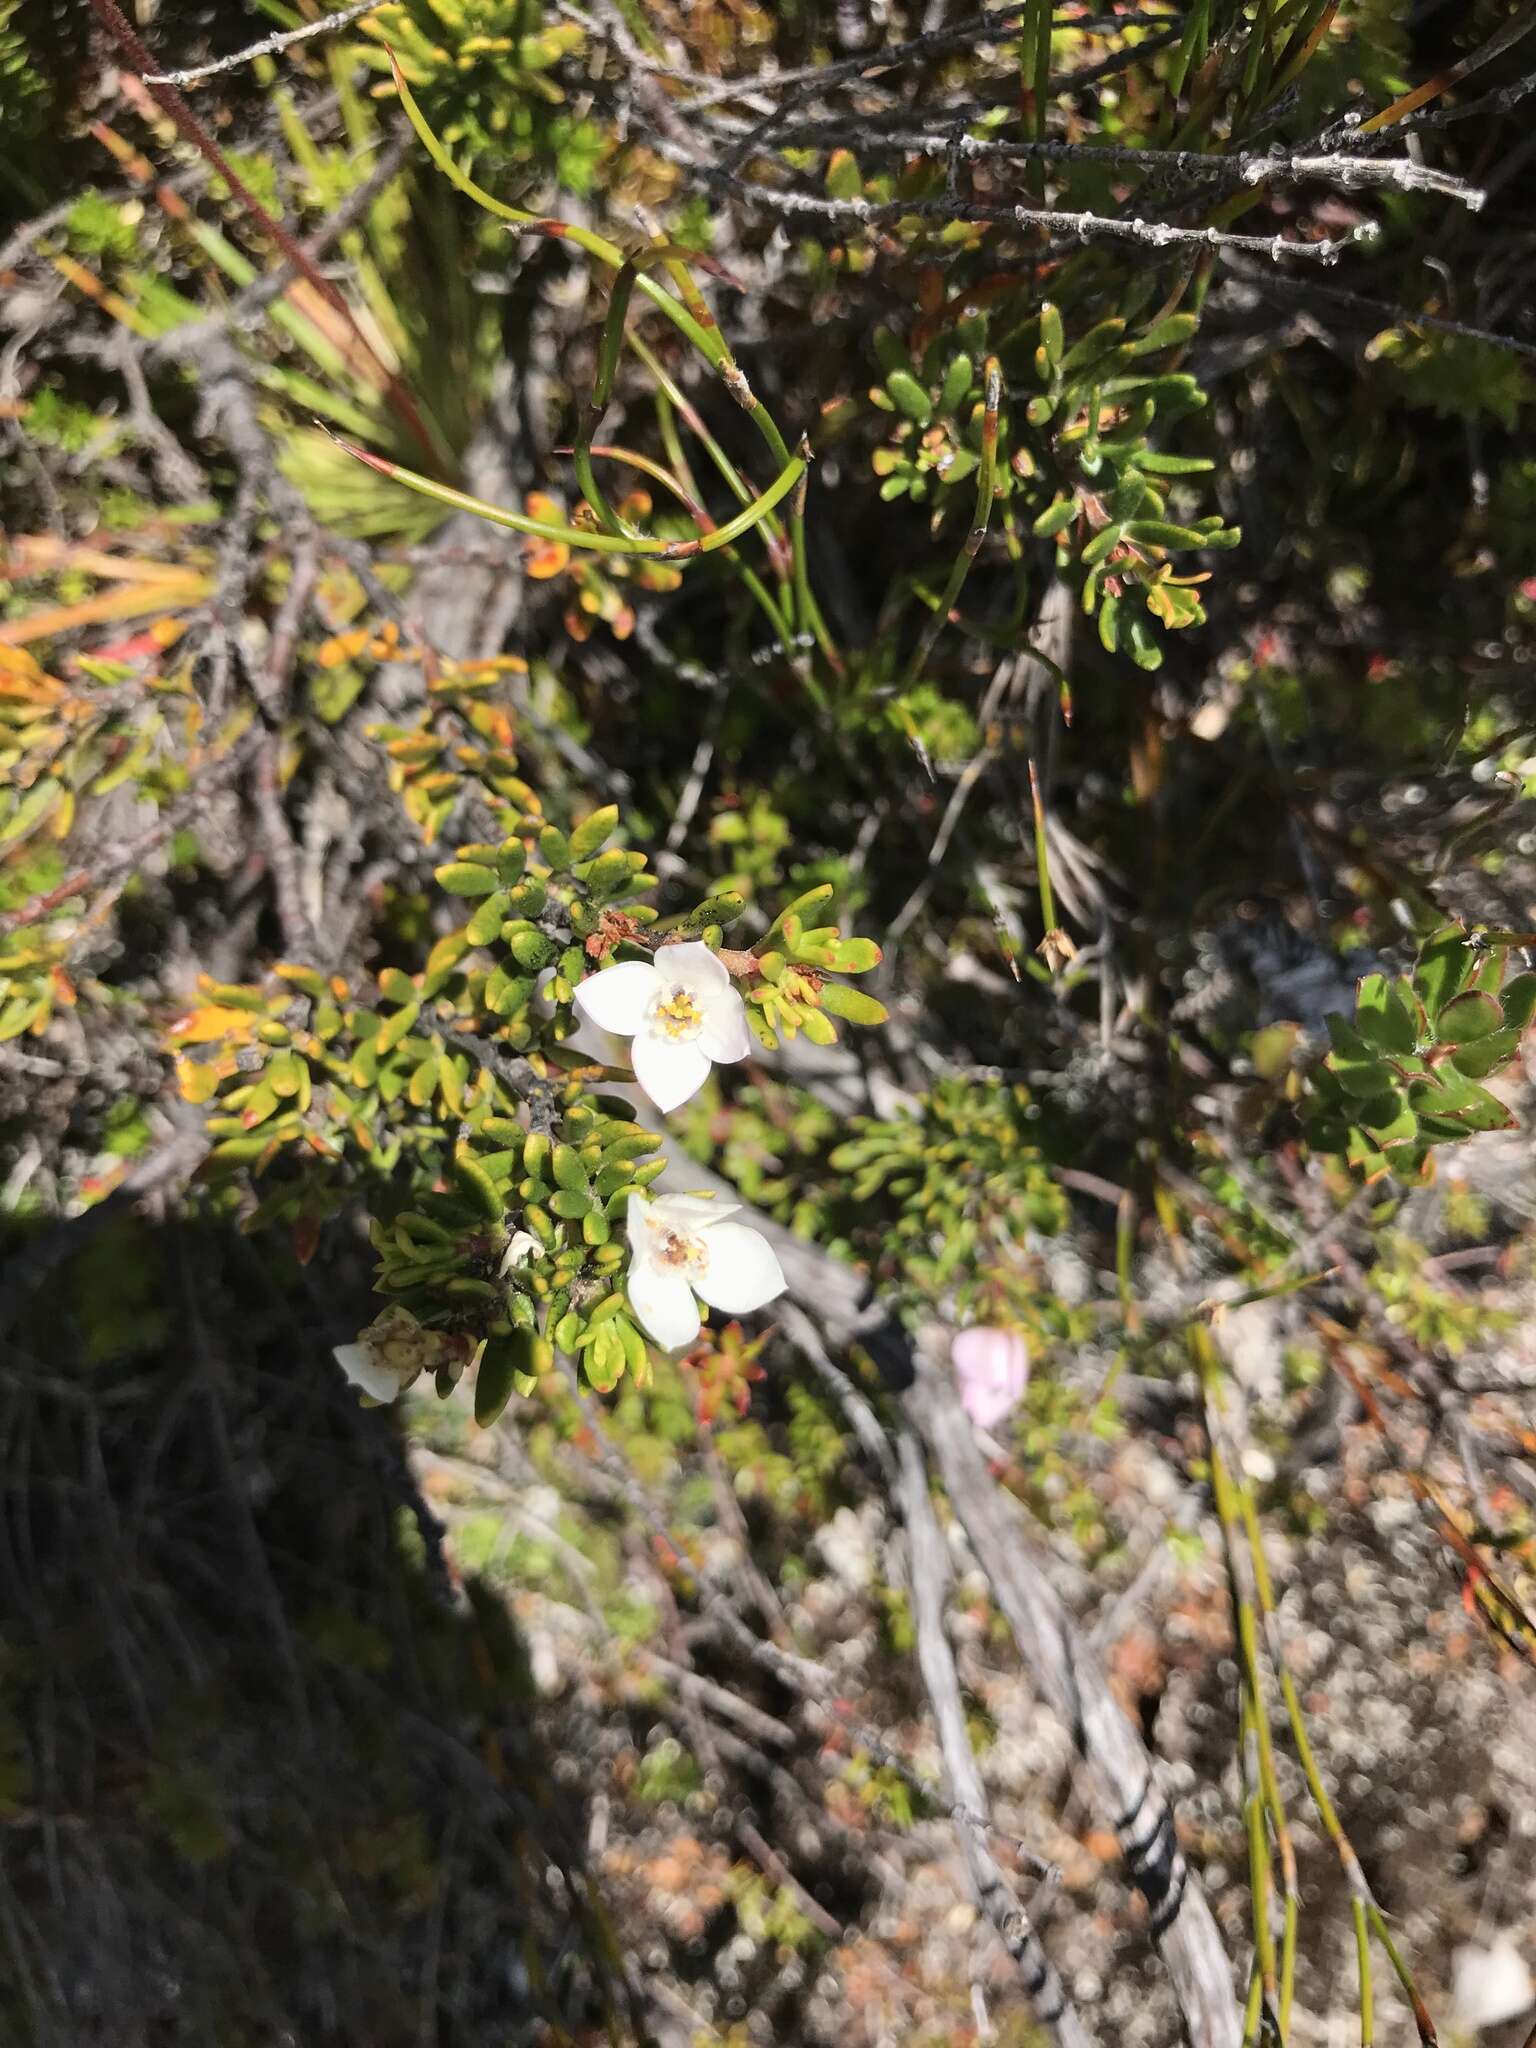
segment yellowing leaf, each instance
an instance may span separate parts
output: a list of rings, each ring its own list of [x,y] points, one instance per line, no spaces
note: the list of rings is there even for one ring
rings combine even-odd
[[[167,1035],[171,1044],[184,1045],[216,1043],[228,1037],[248,1037],[253,1025],[253,1018],[250,1012],[210,1003],[185,1013],[170,1025]]]

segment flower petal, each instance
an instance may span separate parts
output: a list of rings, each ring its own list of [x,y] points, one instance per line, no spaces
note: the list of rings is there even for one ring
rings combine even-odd
[[[725,1063],[746,1059],[752,1048],[744,1001],[732,986],[722,990],[711,991],[703,1003],[704,1019],[698,1042],[713,1062]]]
[[[654,967],[644,962],[625,962],[586,977],[574,991],[574,1003],[584,1016],[601,1029],[630,1037],[643,1029],[648,1008],[661,989],[661,978]]]
[[[708,946],[697,940],[658,947],[655,958],[656,970],[667,982],[683,986],[699,997],[702,1007],[708,1008],[708,999],[716,993],[731,989],[731,980],[728,970]]]
[[[333,1355],[348,1380],[375,1401],[384,1404],[393,1402],[403,1389],[398,1375],[374,1362],[367,1345],[355,1343],[334,1348]]]
[[[691,1234],[700,1224],[711,1226],[738,1212],[742,1205],[737,1202],[717,1200],[710,1195],[664,1192],[656,1197],[653,1206],[655,1220]],[[636,1198],[631,1196],[631,1207]]]
[[[735,1315],[759,1308],[785,1290],[786,1283],[777,1256],[764,1237],[748,1226],[728,1221],[707,1229],[703,1235],[708,1260],[703,1272],[694,1276],[695,1289],[710,1306]]]
[[[579,1011],[577,1027],[562,1042],[565,1047],[593,1062],[616,1070],[622,1075],[630,1066],[630,1037],[599,1028]]]
[[[626,1283],[630,1304],[642,1326],[656,1343],[669,1351],[679,1349],[696,1341],[702,1323],[693,1293],[684,1275],[640,1260],[631,1264]]]
[[[1024,1395],[1029,1377],[1029,1351],[1020,1332],[996,1326],[975,1326],[958,1333],[952,1341],[951,1355],[962,1406],[976,1427],[991,1430],[1017,1407]]]
[[[541,1253],[543,1248],[540,1240],[527,1231],[517,1230],[510,1237],[499,1267],[500,1276],[505,1276],[515,1268],[526,1264]]]
[[[635,1190],[629,1195],[626,1212],[626,1228],[633,1259],[644,1261],[649,1257],[658,1232],[658,1222],[651,1199],[641,1191]]]
[[[710,1059],[697,1041],[678,1043],[642,1032],[633,1039],[631,1051],[636,1080],[658,1109],[665,1113],[677,1108],[702,1086],[710,1071]]]

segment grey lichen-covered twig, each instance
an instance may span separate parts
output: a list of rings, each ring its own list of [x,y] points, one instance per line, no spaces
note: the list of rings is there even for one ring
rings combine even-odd
[[[1282,233],[1262,236],[1229,233],[1213,226],[1185,227],[1137,216],[1102,215],[1082,210],[1043,208],[963,198],[871,200],[860,198],[845,199],[767,186],[703,161],[656,136],[653,145],[697,182],[768,212],[866,226],[916,219],[944,223],[1006,226],[1028,231],[1042,230],[1063,239],[1128,241],[1150,250],[1199,248],[1332,265],[1350,248],[1373,241],[1379,232],[1375,222],[1366,221],[1342,235],[1309,242],[1289,240]]]
[[[916,1382],[905,1399],[1036,1687],[1068,1728],[1095,1781],[1122,1847],[1129,1875],[1149,1906],[1152,1933],[1177,1991],[1191,2041],[1199,2048],[1236,2048],[1240,2030],[1225,1951],[1214,1921],[1178,1846],[1174,1815],[1142,1741],[1115,1699],[1096,1654],[1053,1588],[1038,1556],[993,1482],[964,1412],[932,1360],[918,1352]]]
[[[1175,177],[1228,186],[1318,182],[1350,189],[1387,186],[1402,190],[1432,192],[1479,211],[1486,196],[1481,186],[1405,156],[1379,157],[1328,151],[1245,152],[1223,157],[1192,150],[1163,150],[1051,140],[1019,141],[937,131],[927,125],[911,129],[858,137],[860,158],[940,156],[964,162],[1037,162],[1108,166],[1162,178]],[[792,134],[780,138],[781,148],[813,139]]]
[[[145,73],[145,84],[180,87],[234,71],[262,56],[276,55],[310,39],[345,28],[378,8],[382,0],[355,0],[353,4],[293,30],[275,33],[250,44],[227,56],[204,64],[164,73]]]
[[[911,1600],[919,1667],[937,1731],[948,1796],[964,1812],[957,1825],[963,1857],[981,1909],[1011,1958],[1039,2021],[1059,2048],[1087,2048],[1088,2034],[1030,1920],[992,1852],[981,1821],[989,1815],[989,1800],[967,1728],[959,1676],[944,1625],[945,1594],[950,1578],[948,1555],[929,1494],[927,1469],[915,1433],[904,1429],[898,1445],[897,1495],[907,1534]]]

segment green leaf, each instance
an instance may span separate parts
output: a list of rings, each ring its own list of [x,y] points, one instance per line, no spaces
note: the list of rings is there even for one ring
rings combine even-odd
[[[1508,1027],[1522,1032],[1529,1024],[1536,1011],[1536,973],[1525,972],[1516,976],[1507,983],[1502,992],[1501,1001],[1504,1023]]]
[[[1213,536],[1168,522],[1153,520],[1135,520],[1125,526],[1124,531],[1127,538],[1140,544],[1159,547],[1168,550],[1180,550],[1220,545]]]
[[[499,1223],[503,1220],[504,1206],[502,1197],[482,1165],[471,1153],[460,1147],[451,1157],[454,1175],[461,1189],[489,1219]]]
[[[1459,1045],[1485,1038],[1500,1030],[1503,1024],[1503,1010],[1496,996],[1470,989],[1454,997],[1441,1008],[1436,1020],[1436,1031],[1442,1042]]]
[[[1053,366],[1060,364],[1064,343],[1064,333],[1060,311],[1053,302],[1047,301],[1042,303],[1039,314],[1040,340],[1048,361]]]
[[[1055,500],[1033,523],[1032,531],[1036,537],[1055,537],[1071,524],[1079,509],[1077,500],[1074,496]]]
[[[1388,1089],[1380,1096],[1365,1101],[1360,1108],[1358,1119],[1360,1126],[1368,1131],[1379,1147],[1413,1138],[1417,1135],[1417,1118],[1409,1107],[1403,1093],[1395,1089]]]
[[[531,972],[536,972],[548,964],[556,951],[555,943],[541,932],[529,930],[516,932],[508,942],[510,951],[519,966]]]
[[[451,862],[435,868],[435,878],[441,886],[452,894],[464,897],[477,897],[489,895],[498,888],[498,876],[492,869],[465,862]]]
[[[1138,468],[1153,475],[1184,475],[1210,472],[1214,467],[1213,461],[1207,458],[1178,456],[1144,449],[1135,457]]]
[[[1362,1131],[1352,1130],[1349,1136],[1347,1155],[1350,1164],[1362,1172],[1368,1182],[1373,1182],[1386,1176],[1391,1170],[1391,1161]]]
[[[1118,523],[1111,523],[1100,530],[1082,549],[1080,559],[1084,567],[1090,567],[1104,560],[1123,537],[1126,529]]]
[[[840,940],[833,949],[832,967],[839,973],[854,974],[870,971],[883,960],[883,952],[879,945],[871,939],[859,937]]]
[[[1162,650],[1141,618],[1133,616],[1128,619],[1127,628],[1133,659],[1140,668],[1147,671],[1154,671],[1160,667],[1163,659]]]
[[[63,796],[63,784],[51,777],[43,777],[21,798],[0,834],[0,845],[22,837],[41,823]]]
[[[484,1003],[491,1014],[500,1017],[510,1016],[520,1008],[532,991],[533,983],[529,978],[511,975],[505,967],[498,965],[490,974],[485,984]]]
[[[396,1049],[411,1032],[420,1015],[420,1005],[413,1002],[386,1020],[373,1042],[379,1054],[386,1054]]]
[[[1125,320],[1115,317],[1106,320],[1093,327],[1066,353],[1061,365],[1063,372],[1068,374],[1091,361],[1117,342],[1124,331]]]
[[[1456,1047],[1451,1056],[1451,1062],[1459,1073],[1471,1079],[1482,1080],[1507,1065],[1517,1054],[1522,1034],[1519,1029],[1508,1028]]]
[[[908,350],[896,335],[888,328],[877,328],[873,336],[874,352],[881,369],[888,375],[908,367],[910,359]]]
[[[1506,1107],[1487,1091],[1443,1064],[1429,1077],[1412,1083],[1409,1088],[1409,1102],[1420,1116],[1444,1120],[1469,1131],[1487,1131],[1510,1128],[1514,1121]]]
[[[475,1423],[482,1429],[491,1427],[502,1414],[521,1377],[533,1378],[535,1368],[532,1361],[534,1337],[533,1331],[519,1330],[506,1335],[488,1337],[477,1371],[474,1400]]]
[[[928,394],[909,370],[899,369],[888,374],[885,388],[896,406],[905,416],[919,426],[926,427],[932,419],[932,405]]]
[[[1326,1061],[1327,1068],[1350,1095],[1364,1099],[1379,1098],[1391,1088],[1396,1077],[1392,1068],[1343,1018],[1335,1014],[1326,1018],[1333,1049]]]
[[[829,906],[835,893],[832,884],[821,884],[795,899],[782,910],[757,945],[758,952],[793,919],[803,922],[806,917]]]
[[[554,1181],[559,1188],[585,1195],[589,1193],[588,1175],[575,1148],[568,1143],[556,1143],[552,1149],[550,1165]]]
[[[682,919],[679,929],[689,932],[701,932],[711,926],[725,927],[737,921],[745,910],[745,898],[736,892],[727,892],[707,899]]]
[[[1475,961],[1464,930],[1459,924],[1449,924],[1438,929],[1422,945],[1413,975],[1414,984],[1431,1019],[1437,1019],[1440,1011],[1465,985]]]
[[[573,1353],[582,1332],[581,1317],[573,1310],[567,1310],[554,1326],[551,1335],[556,1349],[566,1353]]]
[[[970,391],[974,376],[974,366],[969,355],[960,352],[951,360],[946,371],[939,398],[939,410],[946,415],[954,415]]]
[[[861,197],[863,190],[863,182],[856,156],[845,148],[836,148],[830,154],[826,169],[825,184],[828,195],[836,200],[847,201]]]
[[[860,1026],[876,1026],[887,1022],[889,1014],[885,1006],[867,993],[839,982],[827,981],[820,991],[821,1005],[828,1013]]]
[[[1418,1040],[1418,1022],[1410,1003],[1406,982],[1376,973],[1364,977],[1358,987],[1354,1023],[1361,1037],[1371,1046],[1388,1053],[1411,1055]]]
[[[610,804],[591,813],[574,827],[569,840],[569,860],[574,863],[589,859],[599,852],[617,827],[619,820],[618,806]],[[551,861],[551,867],[561,864]]]
[[[520,881],[508,890],[509,907],[517,917],[533,917],[541,913],[548,903],[548,887],[542,878],[530,876]]]
[[[550,869],[558,872],[568,870],[572,861],[571,843],[563,832],[553,825],[546,825],[539,831],[538,842],[541,858]]]
[[[508,900],[504,891],[499,890],[484,898],[477,907],[465,929],[465,935],[472,945],[487,945],[497,936],[508,910]]]
[[[1200,325],[1196,315],[1185,313],[1171,315],[1157,322],[1128,345],[1132,354],[1136,356],[1183,344],[1192,338]]]

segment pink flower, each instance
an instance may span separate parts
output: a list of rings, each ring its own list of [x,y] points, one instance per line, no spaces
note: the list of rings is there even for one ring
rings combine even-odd
[[[1025,1393],[1029,1371],[1029,1354],[1024,1338],[1015,1330],[978,1325],[958,1333],[952,1341],[952,1360],[960,1392],[961,1404],[975,1426],[990,1431],[1016,1407]]]

